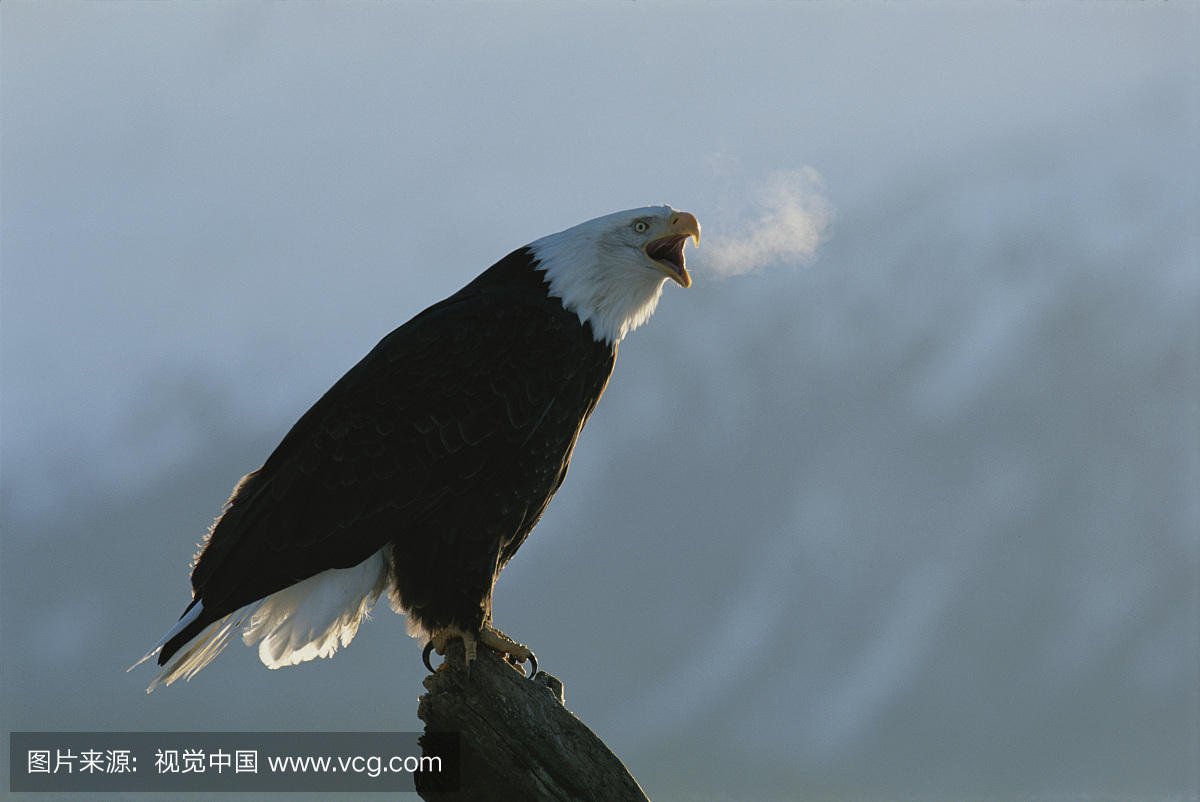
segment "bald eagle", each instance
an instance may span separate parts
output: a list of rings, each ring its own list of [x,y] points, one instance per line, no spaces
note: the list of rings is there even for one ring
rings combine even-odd
[[[564,480],[576,441],[607,385],[622,338],[652,315],[667,280],[690,286],[683,250],[689,237],[699,243],[700,227],[694,215],[664,206],[629,210],[601,217],[535,241],[509,254],[457,292],[391,332],[303,415],[261,467],[242,478],[201,547],[191,575],[193,597],[177,624],[148,652],[162,668],[148,689],[194,675],[217,655],[237,629],[271,669],[328,656],[352,641],[361,620],[386,590],[393,610],[406,616],[407,632],[426,643],[423,659],[461,638],[471,666],[480,644],[536,669],[533,653],[492,626],[492,594],[498,575],[530,533]]]

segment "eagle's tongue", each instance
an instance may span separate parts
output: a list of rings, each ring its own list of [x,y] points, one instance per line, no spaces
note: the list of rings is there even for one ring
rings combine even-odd
[[[680,284],[686,287],[690,284],[690,279],[685,266],[684,247],[689,235],[673,235],[653,241],[646,246],[646,253],[653,259],[671,264],[678,276]]]

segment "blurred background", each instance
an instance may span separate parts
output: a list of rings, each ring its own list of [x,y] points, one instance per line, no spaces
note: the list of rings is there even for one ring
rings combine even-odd
[[[4,730],[419,730],[420,648],[385,604],[336,658],[271,672],[237,641],[194,679],[145,694],[153,669],[125,672],[175,621],[189,600],[188,561],[237,479],[260,464],[298,416],[385,334],[522,243],[604,213],[658,202],[695,212],[705,229],[690,291],[668,286],[655,318],[624,341],[611,386],[580,441],[567,484],[496,588],[496,624],[535,649],[543,668],[565,681],[567,706],[610,745],[654,800],[954,798],[1196,799],[1200,791],[1200,55],[1200,5],[1182,4],[54,4],[5,2],[0,10],[2,427],[0,534],[0,716]],[[779,181],[820,244],[728,258],[779,220]]]

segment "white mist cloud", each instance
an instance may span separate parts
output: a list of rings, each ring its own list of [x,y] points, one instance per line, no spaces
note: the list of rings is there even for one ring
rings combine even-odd
[[[817,247],[834,215],[834,206],[823,194],[823,180],[815,170],[808,166],[797,169],[773,172],[756,190],[746,194],[752,200],[749,208],[733,207],[726,221],[705,222],[704,246],[695,256],[703,272],[722,278],[744,274],[759,268],[782,264],[810,262],[814,257]]]

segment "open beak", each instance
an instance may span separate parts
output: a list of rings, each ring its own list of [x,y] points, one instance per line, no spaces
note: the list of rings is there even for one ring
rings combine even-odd
[[[698,248],[700,236],[700,225],[694,215],[686,212],[675,212],[669,222],[667,235],[647,243],[643,250],[664,274],[685,288],[690,287],[691,279],[685,267],[684,247],[690,237]]]

